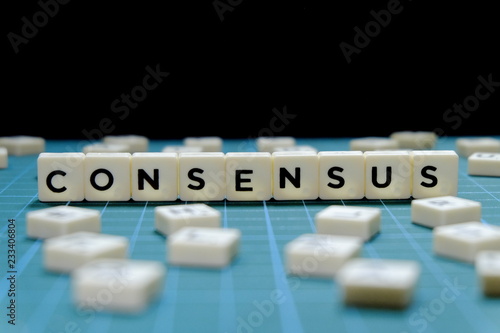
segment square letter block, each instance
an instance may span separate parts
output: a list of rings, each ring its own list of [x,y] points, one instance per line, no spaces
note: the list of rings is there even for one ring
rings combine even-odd
[[[83,201],[85,193],[84,188],[84,166],[85,154],[81,153],[41,153],[37,159],[38,177],[38,194],[39,200],[43,202],[66,201]]]
[[[374,235],[380,231],[381,210],[379,208],[369,207],[343,206],[337,205],[332,205],[315,214],[315,221],[317,233],[338,235],[355,236],[359,237],[366,242],[368,240]]]
[[[397,132],[393,132],[390,136],[390,138],[396,140],[398,143],[399,148],[406,149],[431,149],[434,147],[437,140],[437,134],[431,131],[399,131]]]
[[[365,181],[364,156],[361,151],[322,151],[318,153],[319,163],[319,198],[323,200],[350,199],[362,199],[365,194]]]
[[[106,144],[116,144],[129,146],[127,152],[131,153],[140,152],[147,152],[149,148],[149,140],[147,137],[139,135],[115,135],[117,136],[108,135],[103,138],[103,142]]]
[[[458,154],[463,157],[468,157],[476,152],[483,152],[500,153],[500,140],[490,137],[483,137],[479,138],[460,138],[456,140],[456,149]]]
[[[139,152],[132,154],[131,161],[132,199],[136,201],[175,201],[178,197],[178,160],[177,153],[157,153]]]
[[[270,153],[264,152],[247,153],[239,152],[231,152],[226,154],[226,199],[232,201],[258,201],[271,199],[272,195],[272,158]]]
[[[157,206],[155,209],[155,227],[157,231],[165,235],[169,235],[182,228],[187,226],[204,227],[209,227],[218,228],[221,224],[221,215],[219,211],[205,204],[198,204],[179,205]]]
[[[117,258],[126,259],[129,242],[127,238],[121,236],[87,232],[77,232],[71,234],[50,238],[44,241],[43,246],[44,266],[47,270],[62,273],[69,273],[74,269],[86,263],[96,259],[105,258]]]
[[[26,224],[27,236],[31,238],[48,238],[73,233],[79,231],[100,232],[101,228],[101,224],[100,211],[92,209],[69,206],[55,206],[53,207],[27,212],[26,217]]]
[[[418,224],[431,228],[443,225],[474,221],[479,221],[481,218],[481,203],[476,201],[452,196],[444,196],[441,197],[418,199],[412,201],[411,206],[411,214],[412,222]]]
[[[318,164],[318,154],[311,152],[275,152],[272,154],[273,160],[273,195],[275,200],[313,200],[318,198],[319,189]]]
[[[222,152],[223,142],[222,138],[214,136],[209,137],[188,137],[184,138],[183,142],[184,146],[191,147],[201,147],[203,152]]]
[[[500,177],[500,153],[485,153],[479,152],[475,153],[468,157],[468,174],[478,176],[487,176]]]
[[[477,254],[475,262],[475,268],[480,282],[481,288],[484,294],[488,296],[500,296],[500,251],[482,251]]]
[[[411,158],[409,153],[404,151],[368,151],[364,153],[365,157],[365,195],[367,199],[405,199],[410,198],[411,194],[412,170]]]
[[[294,137],[286,136],[280,137],[258,137],[256,140],[257,150],[260,152],[268,152],[272,153],[278,148],[294,147],[296,145],[296,141]]]
[[[405,308],[410,302],[420,275],[420,266],[417,261],[404,260],[386,259],[354,258],[347,262],[338,272],[336,279],[340,286],[343,294],[344,302],[351,305],[391,308]]]
[[[166,275],[166,270],[163,264],[155,261],[122,259],[98,259],[85,264],[72,271],[71,278],[74,304],[79,308],[91,311],[103,311],[123,313],[138,313],[142,311],[161,293]]]
[[[9,155],[21,156],[34,154],[38,154],[44,152],[45,148],[45,139],[41,137],[20,135],[18,136],[0,137],[0,146],[7,148]]]
[[[438,151],[423,150],[421,151],[413,151],[410,153],[413,165],[413,179],[412,196],[415,198],[421,198],[443,196],[456,196],[458,189],[458,155],[453,151],[446,150]]]
[[[478,253],[484,250],[493,250],[500,251],[500,227],[485,224],[473,221],[469,222],[443,226],[436,227],[433,231],[433,246],[434,252],[438,255],[466,262],[473,263]]]
[[[356,237],[313,234],[304,234],[293,240],[285,246],[286,270],[290,274],[308,277],[310,276],[317,277],[324,277],[333,278],[336,273],[341,266],[350,259],[359,256],[362,246],[362,242],[360,238]]]
[[[131,183],[130,179],[131,157],[131,153],[87,153],[85,160],[85,199],[89,201],[129,201],[131,196]]]
[[[361,151],[363,152],[368,151],[389,150],[400,149],[398,142],[394,139],[386,137],[364,137],[350,140],[350,150],[355,151]]]
[[[225,159],[224,153],[220,152],[203,152],[199,153],[179,153],[179,195],[181,200],[186,201],[219,201],[225,199],[226,192]]]
[[[229,264],[238,251],[241,233],[238,229],[218,228],[186,227],[170,235],[167,241],[167,259],[170,264],[176,265],[220,268]]]
[[[0,169],[4,169],[8,167],[8,152],[7,148],[4,147],[0,147]]]

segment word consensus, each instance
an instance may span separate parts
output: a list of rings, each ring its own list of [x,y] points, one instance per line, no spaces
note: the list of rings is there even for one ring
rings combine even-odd
[[[412,151],[365,151],[277,152],[273,153],[259,152],[231,152],[171,153],[167,152],[119,153],[41,153],[38,158],[38,190],[39,200],[44,202],[65,201],[174,201],[179,199],[185,201],[216,201],[223,200],[240,201],[287,200],[394,199],[419,198],[457,194],[458,180],[458,155],[452,150],[416,150]]]

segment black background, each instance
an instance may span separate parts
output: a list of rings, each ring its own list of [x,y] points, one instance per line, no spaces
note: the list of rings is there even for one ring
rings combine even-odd
[[[499,48],[500,20],[492,2],[465,2],[437,5],[434,1],[400,0],[398,14],[392,14],[390,22],[371,38],[369,43],[347,62],[339,45],[343,42],[354,45],[355,27],[364,30],[367,23],[375,20],[371,11],[379,12],[395,1],[372,1],[367,4],[355,1],[325,2],[329,7],[314,2],[234,0],[221,0],[216,3],[231,9],[219,15],[212,1],[147,1],[119,3],[113,5],[74,0],[59,6],[57,13],[44,22],[36,34],[14,52],[8,33],[22,34],[23,16],[30,22],[42,8],[38,1],[21,1],[4,6],[3,15],[4,93],[0,135],[30,134],[49,138],[85,138],[85,130],[96,140],[100,134],[142,134],[154,139],[165,139],[211,135],[227,138],[247,138],[264,134],[321,137],[388,135],[395,130],[434,130],[443,135],[499,135],[500,86],[473,111],[452,121],[445,119],[446,111],[475,93],[479,75],[500,83]],[[113,112],[112,103],[142,83],[148,65],[170,74],[127,114]],[[287,126],[272,126],[274,117],[284,110],[289,116]],[[103,133],[100,128],[103,119],[108,122],[108,133]]]

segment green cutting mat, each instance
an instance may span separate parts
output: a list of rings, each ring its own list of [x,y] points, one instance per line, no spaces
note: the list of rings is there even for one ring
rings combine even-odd
[[[163,294],[143,314],[130,316],[80,311],[71,303],[69,276],[45,272],[42,266],[41,241],[26,239],[25,214],[29,211],[49,207],[57,204],[40,203],[37,198],[36,156],[10,157],[8,169],[0,170],[1,239],[0,244],[0,332],[243,332],[354,332],[500,332],[500,298],[486,298],[482,294],[472,265],[436,257],[432,252],[432,230],[410,223],[410,200],[309,201],[259,202],[211,202],[207,204],[221,211],[224,227],[239,228],[243,232],[240,254],[230,267],[220,270],[210,270],[167,266],[168,271]],[[381,233],[364,246],[362,256],[369,257],[411,259],[421,262],[422,272],[411,306],[403,310],[393,310],[347,307],[342,304],[338,287],[333,280],[286,276],[283,269],[283,248],[286,243],[304,233],[314,232],[314,214],[331,204],[340,204],[379,207],[382,211]],[[155,206],[181,202],[72,202],[67,204],[100,210],[102,214],[102,232],[129,237],[131,258],[165,261],[165,238],[154,231],[154,211]],[[500,178],[467,176],[466,171],[467,160],[460,158],[459,196],[482,202],[483,222],[500,225]],[[298,139],[299,144],[311,145],[320,150],[349,150],[349,139]],[[81,151],[82,141],[47,141],[47,152]],[[225,140],[224,151],[249,151],[254,149],[254,140]],[[8,267],[8,230],[15,230],[15,267]],[[454,149],[456,137],[439,139],[436,149]],[[178,141],[152,141],[150,151],[160,151],[164,145],[182,143]],[[15,299],[15,326],[8,323],[9,301]],[[11,274],[15,277],[15,297],[9,296]],[[15,219],[15,227],[8,227],[8,219]]]

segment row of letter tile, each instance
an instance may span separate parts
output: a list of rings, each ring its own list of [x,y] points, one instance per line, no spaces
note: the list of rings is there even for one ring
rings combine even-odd
[[[150,153],[41,153],[38,159],[38,193],[40,201],[122,201],[174,201],[178,199],[189,201],[217,201],[225,199],[233,201],[290,200],[313,200],[319,198],[324,200],[347,199],[393,199],[422,198],[457,194],[458,176],[458,155],[452,150],[417,150],[413,151],[361,151],[279,152],[270,153],[266,152],[197,152],[176,153],[172,152]]]

